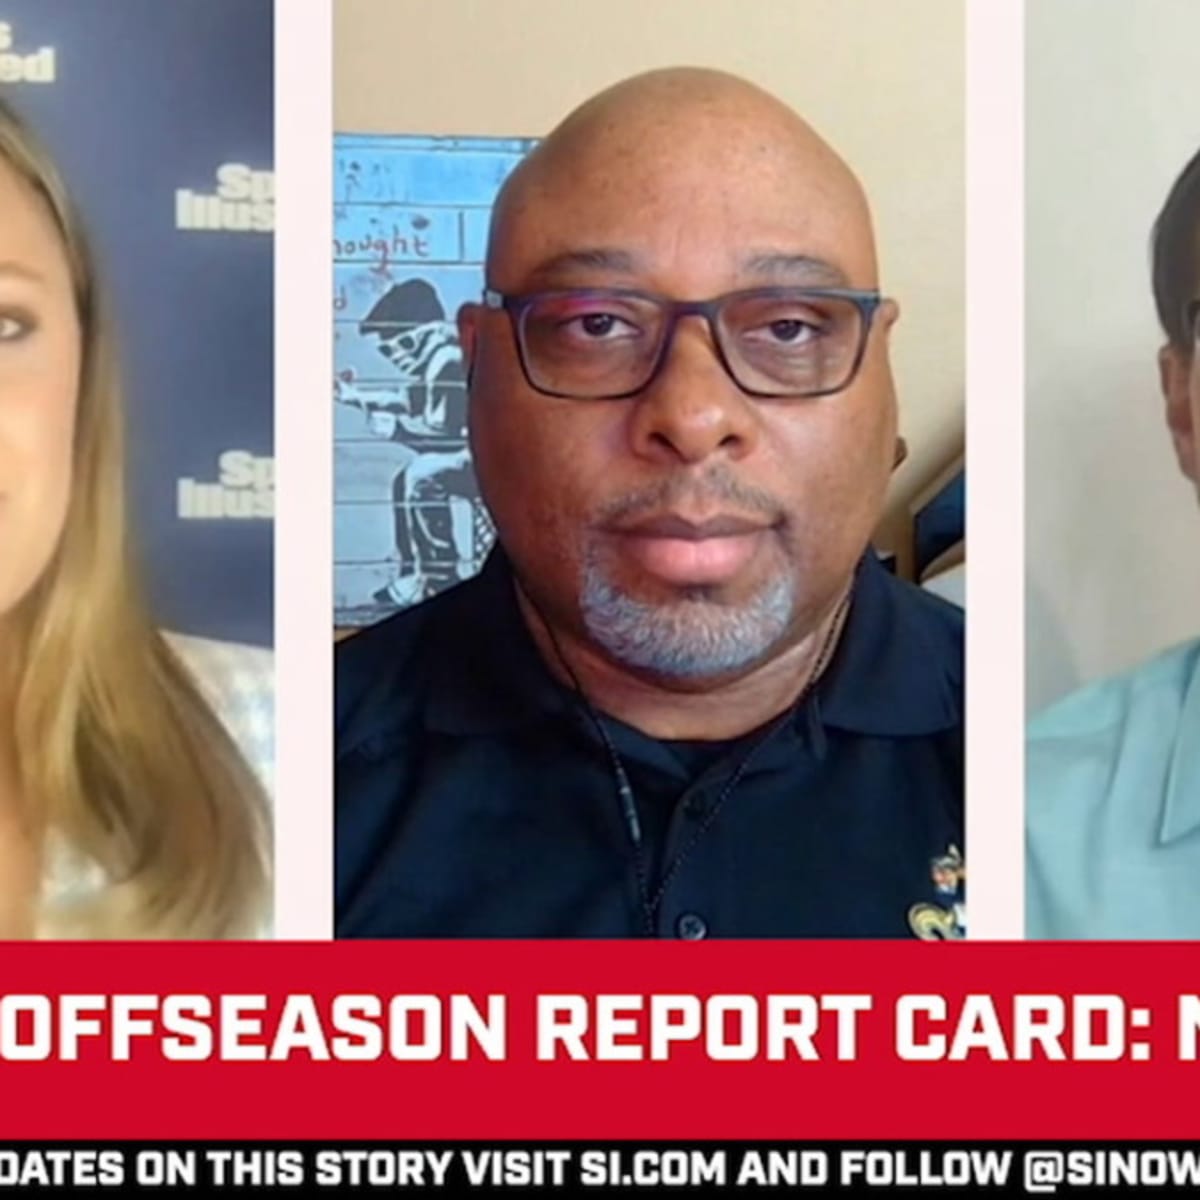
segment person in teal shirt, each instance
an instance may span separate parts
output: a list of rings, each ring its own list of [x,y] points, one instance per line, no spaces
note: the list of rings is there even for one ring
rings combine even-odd
[[[1027,748],[1026,933],[1030,938],[1200,938],[1200,640],[1167,651],[1137,670],[1083,689],[1048,709],[1031,723]],[[1158,317],[1168,340],[1158,355],[1168,425],[1182,472],[1200,486],[1200,152],[1187,164],[1168,196],[1153,231],[1153,288]]]

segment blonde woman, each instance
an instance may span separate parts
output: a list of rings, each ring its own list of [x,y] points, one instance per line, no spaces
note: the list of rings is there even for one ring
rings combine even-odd
[[[147,611],[131,560],[124,502],[120,400],[112,339],[82,226],[56,170],[25,124],[0,99],[0,937],[235,937],[261,934],[269,922],[270,832],[266,794],[271,734],[269,665],[253,651],[161,635]]]

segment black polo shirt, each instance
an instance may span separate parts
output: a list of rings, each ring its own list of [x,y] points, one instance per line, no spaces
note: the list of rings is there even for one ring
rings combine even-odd
[[[868,553],[857,571],[850,611],[835,654],[814,691],[757,750],[733,791],[712,811],[753,738],[720,747],[657,741],[612,718],[602,717],[632,786],[644,844],[636,855],[607,749],[576,695],[551,677],[522,622],[507,561],[496,550],[478,577],[339,644],[336,653],[336,932],[339,937],[633,937],[652,931],[662,937],[912,937],[914,905],[951,917],[953,897],[934,880],[933,861],[963,849],[961,610],[890,576]]]

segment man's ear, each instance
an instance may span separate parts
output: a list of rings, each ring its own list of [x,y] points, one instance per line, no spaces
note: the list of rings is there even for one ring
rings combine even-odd
[[[1166,421],[1181,470],[1194,483],[1200,483],[1198,468],[1197,432],[1192,408],[1190,383],[1193,367],[1191,356],[1174,345],[1168,344],[1161,349],[1158,356],[1161,389],[1164,398]]]
[[[898,302],[891,298],[885,298],[880,305],[877,315],[876,320],[885,333],[890,332],[891,328],[900,317],[900,308]]]
[[[468,385],[473,377],[479,331],[479,322],[483,312],[483,307],[476,303],[465,303],[459,309],[457,315],[457,324],[459,339],[465,366]]]

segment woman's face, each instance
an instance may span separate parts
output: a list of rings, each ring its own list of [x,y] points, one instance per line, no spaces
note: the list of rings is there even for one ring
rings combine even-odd
[[[59,235],[46,204],[4,158],[0,158],[0,625],[34,586],[52,558],[62,532],[71,486],[74,429],[81,354],[81,338],[67,258]]]

